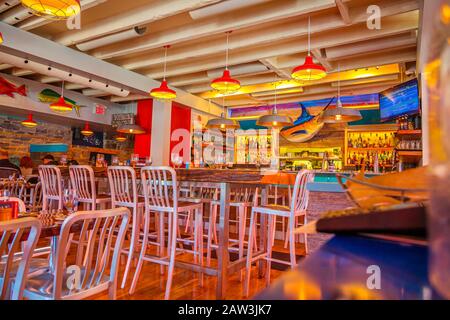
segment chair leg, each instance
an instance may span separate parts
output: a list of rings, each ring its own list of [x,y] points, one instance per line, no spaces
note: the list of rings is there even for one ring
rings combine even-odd
[[[168,270],[168,276],[166,285],[165,300],[167,300],[170,298],[170,294],[172,282],[174,266],[175,262],[176,240],[177,234],[177,213],[174,213],[174,217],[175,218],[171,219],[172,225],[169,225],[169,229],[171,229],[170,236],[170,248],[169,246],[170,254]]]
[[[145,221],[144,228],[144,237],[142,246],[139,258],[135,272],[129,292],[130,295],[134,294],[136,287],[140,274],[142,267],[146,251],[148,245],[149,229],[150,221],[149,223],[150,218],[150,214],[149,212],[145,214],[144,221]]]
[[[271,214],[268,218],[268,226],[267,247],[267,259],[266,282],[266,286],[270,286],[271,265],[272,252],[274,240],[276,225],[277,216],[272,216]]]
[[[212,243],[213,239],[213,226],[215,222],[214,205],[211,204],[210,207],[209,219],[208,224],[207,246],[206,251],[207,249],[207,253],[206,264],[208,266],[210,266],[211,260]]]
[[[239,245],[239,260],[241,260],[244,256],[244,243],[245,239],[246,221],[246,217],[247,207],[241,205],[238,209],[238,219],[239,229],[238,233]],[[241,270],[240,275],[240,281],[242,281],[243,273]]]
[[[156,213],[157,218],[158,216],[159,224],[158,240],[159,244],[159,256],[162,257],[165,255],[165,238],[164,223],[165,219],[164,212],[159,212],[161,213]],[[161,264],[160,270],[160,274],[164,274],[165,270],[165,266]]]
[[[137,211],[137,207],[134,207],[133,210],[132,234],[130,244],[129,250],[128,257],[123,278],[121,288],[123,289],[125,286],[127,279],[127,278],[134,254],[135,247],[136,243],[136,238],[138,231],[138,222],[139,224],[137,217],[138,216]]]
[[[196,230],[197,238],[197,243],[196,252],[198,256],[198,264],[203,267],[203,210],[198,208],[195,212],[196,227],[197,231]],[[204,283],[204,276],[202,272],[200,272],[199,283],[200,287],[203,287]]]
[[[244,286],[244,297],[248,297],[249,295],[250,278],[251,274],[251,270],[253,251],[253,241],[249,241],[248,244],[246,263],[245,277]],[[249,239],[252,239],[256,230],[255,225],[255,216],[256,214],[252,208],[251,215],[250,224],[249,235]]]
[[[291,267],[292,269],[295,268],[296,264],[296,260],[295,243],[296,245],[295,238],[295,232],[294,234],[295,226],[295,219],[294,217],[290,217],[289,220],[289,232],[290,252],[290,257]]]

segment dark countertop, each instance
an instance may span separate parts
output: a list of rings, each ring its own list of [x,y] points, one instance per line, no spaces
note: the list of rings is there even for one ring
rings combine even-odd
[[[289,271],[278,279],[269,287],[256,296],[255,299],[266,300],[302,300],[319,299],[323,300],[336,299],[377,299],[400,300],[417,300],[440,299],[439,295],[432,289],[428,280],[428,247],[419,245],[407,244],[355,236],[341,236],[335,236],[314,253],[304,259],[295,270]],[[367,282],[374,283],[367,279],[373,274],[368,274],[368,268],[377,268],[378,266],[380,271],[380,289],[368,289]]]

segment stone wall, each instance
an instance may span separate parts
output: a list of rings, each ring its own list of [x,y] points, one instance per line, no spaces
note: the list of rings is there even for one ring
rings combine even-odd
[[[89,147],[77,146],[72,146],[72,132],[71,127],[52,123],[39,121],[39,125],[34,128],[26,128],[20,124],[21,118],[13,116],[0,115],[0,148],[8,151],[11,160],[17,163],[22,156],[30,156],[29,148],[31,144],[40,144],[59,143],[69,145],[68,159],[75,159],[81,164],[88,164],[90,152]],[[132,144],[128,142],[119,144],[110,138],[105,140],[104,145],[107,149],[119,150],[118,155],[122,161],[130,158],[132,151]]]

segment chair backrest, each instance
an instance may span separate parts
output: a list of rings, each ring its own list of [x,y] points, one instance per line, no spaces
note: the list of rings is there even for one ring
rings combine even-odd
[[[77,198],[80,200],[91,200],[95,205],[96,198],[96,194],[95,179],[93,170],[91,166],[83,165],[78,165],[74,166],[69,166],[69,172],[70,176],[71,186],[76,192]]]
[[[16,177],[20,176],[20,172],[17,169],[9,167],[0,167],[0,179],[6,179],[11,177],[12,176]]]
[[[34,187],[33,195],[31,201],[31,206],[30,210],[33,211],[38,211],[41,209],[42,209],[43,198],[42,183],[40,182],[38,182]]]
[[[43,210],[48,210],[49,200],[58,200],[58,210],[63,209],[63,182],[61,176],[61,171],[57,166],[53,165],[40,165],[39,168],[39,172],[40,180],[42,185],[43,199]]]
[[[5,180],[7,179],[0,181],[0,189],[4,191],[9,191],[9,196],[15,197],[22,198],[24,192],[25,186],[24,181],[16,180],[17,179],[9,180]]]
[[[28,272],[29,263],[39,238],[41,230],[41,222],[35,218],[24,218],[0,222],[0,300],[10,299],[17,300],[22,299],[23,292],[26,279]],[[12,290],[12,295],[7,292],[13,271],[15,275],[14,286]],[[23,252],[20,256],[20,263],[15,271],[13,262],[16,258],[16,253]]]
[[[22,213],[26,212],[26,206],[23,200],[20,199],[15,197],[0,197],[0,202],[8,201],[17,202],[18,204],[18,209],[20,213]]]
[[[155,208],[166,209],[177,206],[179,191],[175,169],[163,166],[159,167],[153,167],[149,166],[141,168],[141,178],[146,208],[150,208],[157,209]]]
[[[306,170],[302,170],[297,173],[293,193],[291,199],[291,212],[306,211],[307,207],[308,207],[309,193],[307,186],[308,183],[313,182],[314,177],[314,173],[310,171]]]
[[[55,300],[67,298],[80,299],[94,294],[108,282],[107,288],[115,288],[117,284],[120,253],[130,218],[130,211],[123,207],[109,210],[91,211],[79,211],[69,216],[63,223],[57,248],[56,257],[53,296]],[[67,279],[67,275],[75,274],[79,271],[79,278],[74,278],[72,282]],[[88,241],[71,241],[72,237]],[[67,254],[75,251],[75,256]]]
[[[136,181],[136,175],[135,171],[132,167],[126,166],[112,166],[108,168],[108,176],[111,194],[112,207],[126,205],[130,205],[137,204],[138,200],[138,195]]]

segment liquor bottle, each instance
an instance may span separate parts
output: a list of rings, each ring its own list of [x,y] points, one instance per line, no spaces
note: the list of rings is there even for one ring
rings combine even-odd
[[[362,146],[362,137],[360,133],[359,136],[357,143],[357,148],[361,148]]]
[[[353,143],[351,135],[349,135],[348,146],[349,148],[353,148]]]

